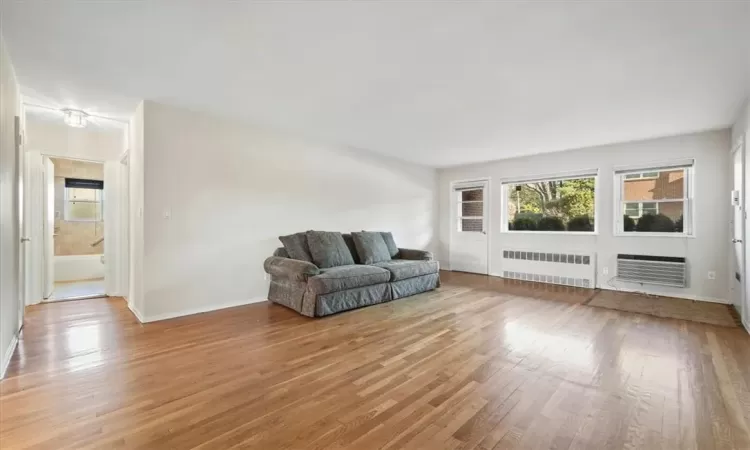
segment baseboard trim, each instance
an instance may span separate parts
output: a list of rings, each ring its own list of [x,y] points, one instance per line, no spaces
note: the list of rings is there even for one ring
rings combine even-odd
[[[133,305],[131,305],[128,301],[128,307],[130,310],[140,323],[145,323],[145,320],[143,314]]]
[[[746,321],[743,321],[743,324],[745,328],[748,333],[749,335],[750,333],[750,322]]]
[[[214,305],[186,310],[159,314],[145,317],[145,320],[141,320],[142,323],[148,323],[171,319],[181,317],[204,313],[229,308],[247,305],[267,301],[267,297],[258,297],[247,300],[244,300],[217,305]]]
[[[2,363],[2,367],[0,371],[0,379],[4,379],[6,374],[7,369],[18,344],[18,335],[16,334],[13,338],[10,344],[3,357]]]

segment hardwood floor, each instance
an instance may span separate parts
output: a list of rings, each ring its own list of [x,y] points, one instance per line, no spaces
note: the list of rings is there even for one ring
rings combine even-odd
[[[282,307],[263,303],[145,325],[138,324],[121,299],[100,299],[43,304],[28,308],[26,326],[6,379],[0,382],[0,449],[124,448],[225,449],[233,448],[274,449],[608,449],[750,449],[750,337],[744,330],[585,306],[593,291],[530,284],[445,272],[444,287],[431,293],[321,319],[308,319]]]

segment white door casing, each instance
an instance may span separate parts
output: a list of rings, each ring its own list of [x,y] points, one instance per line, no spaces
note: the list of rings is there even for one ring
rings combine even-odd
[[[489,222],[489,179],[451,183],[451,210],[450,270],[459,271],[483,274],[489,274]]]
[[[127,220],[127,211],[126,206],[128,202],[127,183],[127,178],[121,161],[104,161],[104,231],[105,291],[108,296],[126,296],[128,283],[123,266],[128,266],[127,255],[123,250],[127,246],[127,227],[123,225]]]
[[[120,245],[120,290],[119,295],[124,296],[131,306],[131,297],[129,293],[129,212],[130,205],[129,202],[129,155],[126,150],[121,160],[119,169],[120,173],[121,192],[120,219],[121,238]]]
[[[49,157],[43,156],[43,215],[44,237],[43,290],[43,298],[46,299],[50,297],[54,288],[54,229],[55,225],[54,184],[54,165]]]
[[[733,264],[731,274],[730,289],[733,303],[740,311],[741,316],[745,318],[748,313],[745,300],[746,296],[745,287],[745,238],[744,234],[745,228],[745,198],[744,175],[744,150],[742,145],[735,148],[732,154],[733,179],[732,196],[732,258]]]

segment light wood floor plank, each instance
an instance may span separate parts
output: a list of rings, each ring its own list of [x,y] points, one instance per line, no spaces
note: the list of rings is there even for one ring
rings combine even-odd
[[[0,386],[0,448],[25,449],[310,449],[657,449],[750,449],[750,336],[740,328],[659,317],[590,306],[591,290],[533,284],[458,273],[443,273],[443,288],[413,297],[321,319],[308,319],[277,305],[264,303],[144,325],[138,324],[122,299],[96,299],[29,306],[19,347]],[[690,303],[690,314],[716,315],[720,305],[705,307]],[[682,302],[653,306],[667,316],[672,304],[684,309]]]

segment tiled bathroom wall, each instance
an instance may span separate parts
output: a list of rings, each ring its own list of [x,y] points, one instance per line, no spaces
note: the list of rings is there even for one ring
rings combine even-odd
[[[51,158],[55,168],[55,234],[54,238],[55,256],[78,255],[95,255],[104,253],[104,242],[93,245],[104,236],[104,221],[89,222],[69,221],[64,220],[65,196],[65,178],[78,178],[96,180],[103,180],[103,164],[91,162],[56,158]]]

